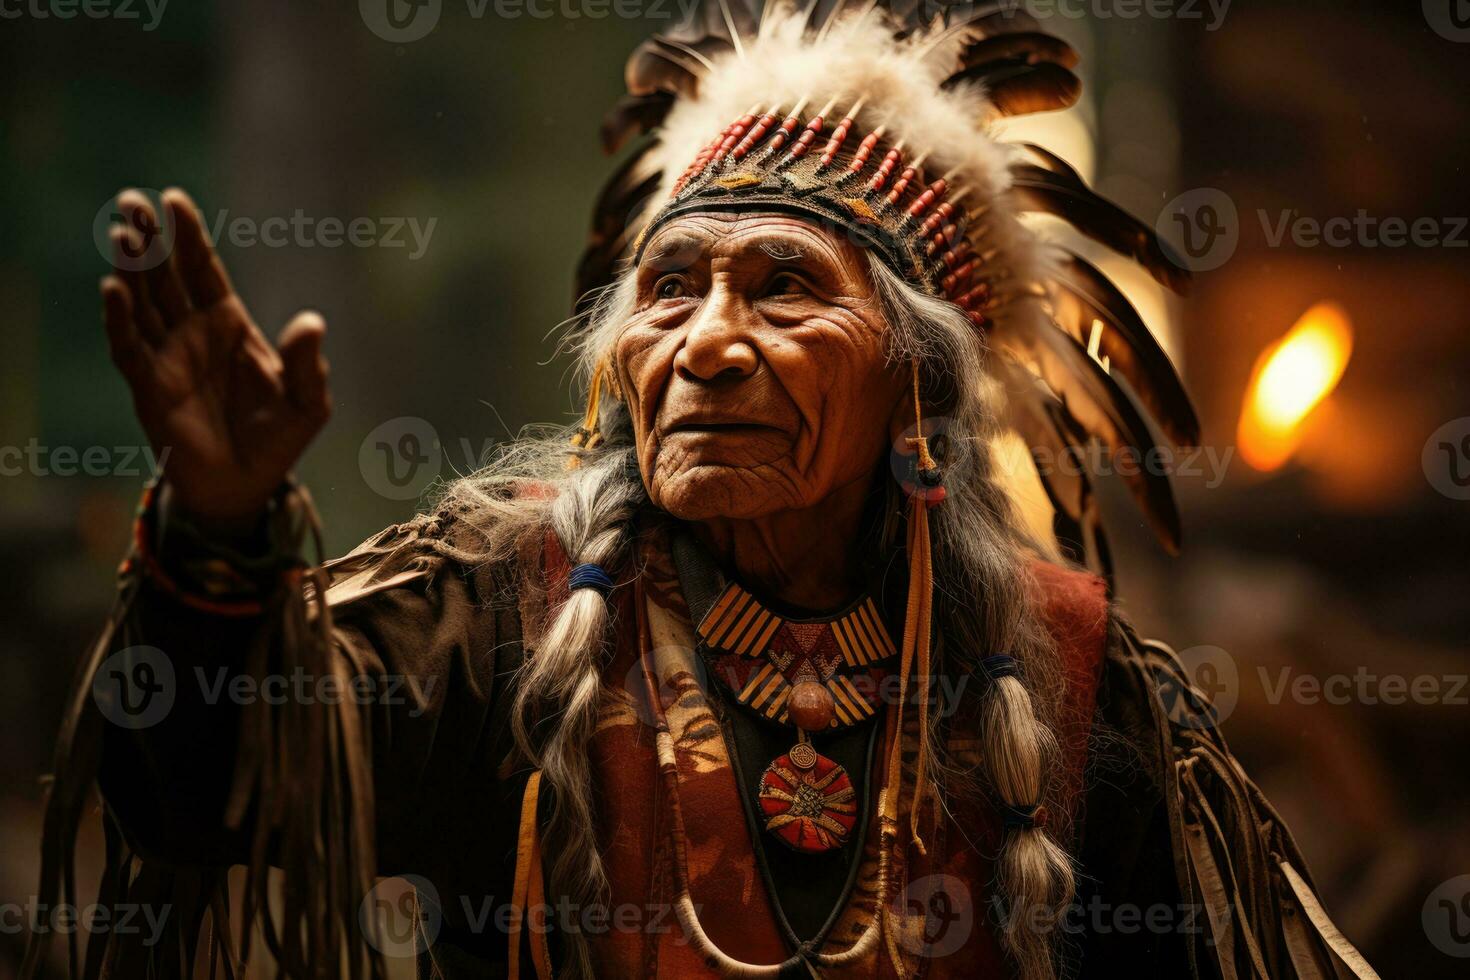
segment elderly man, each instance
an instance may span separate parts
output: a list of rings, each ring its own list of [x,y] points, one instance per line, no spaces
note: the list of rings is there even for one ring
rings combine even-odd
[[[591,300],[575,342],[590,383],[587,416],[571,437],[517,442],[488,469],[450,486],[435,507],[318,569],[300,557],[315,515],[288,471],[330,414],[321,318],[301,313],[271,346],[247,314],[186,195],[168,191],[160,217],[139,194],[124,194],[118,270],[102,284],[107,338],[153,445],[170,449],[165,479],[146,496],[114,621],[93,654],[64,733],[42,886],[55,892],[94,771],[106,800],[109,858],[103,902],[167,902],[175,911],[162,948],[98,940],[87,949],[87,975],[187,974],[199,958],[236,967],[225,869],[246,865],[242,936],[259,922],[286,973],[312,977],[380,968],[371,890],[378,875],[404,875],[418,888],[421,976],[1060,976],[1081,972],[1205,977],[1374,975],[1321,911],[1289,833],[1235,763],[1166,648],[1137,638],[1111,607],[1105,584],[1023,530],[990,452],[1007,423],[1040,451],[1099,436],[1116,451],[1148,449],[1146,426],[1109,371],[1122,373],[1168,434],[1185,443],[1196,425],[1172,369],[1122,295],[1085,262],[1042,244],[1021,214],[1048,209],[1176,282],[1158,243],[1044,150],[996,144],[986,127],[997,116],[1066,106],[1077,96],[1070,49],[1014,19],[971,9],[941,17],[838,6],[828,14],[718,7],[636,52],[606,140],[657,129],[603,193],[582,275]],[[1046,471],[1065,552],[1081,558],[1102,546],[1086,480]],[[337,697],[210,698],[219,685],[328,678]],[[1178,536],[1167,484],[1143,473],[1135,489],[1168,543]],[[116,712],[171,678],[171,711],[137,726]],[[162,225],[173,230],[172,253],[142,271],[132,262]],[[280,903],[267,901],[271,866],[285,870]]]

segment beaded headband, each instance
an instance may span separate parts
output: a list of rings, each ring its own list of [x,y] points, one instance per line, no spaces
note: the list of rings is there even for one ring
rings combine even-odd
[[[633,264],[641,261],[645,245],[660,226],[682,214],[710,211],[769,211],[793,213],[845,231],[853,241],[876,252],[893,271],[926,291],[954,301],[979,325],[985,320],[981,308],[989,287],[975,278],[981,266],[969,236],[972,216],[958,208],[959,199],[945,178],[925,173],[922,160],[887,140],[881,127],[862,135],[854,118],[861,106],[855,104],[830,130],[826,110],[804,119],[799,106],[783,118],[775,109],[762,114],[748,113],[729,125],[705,146],[675,183],[670,200],[644,228],[634,249]]]

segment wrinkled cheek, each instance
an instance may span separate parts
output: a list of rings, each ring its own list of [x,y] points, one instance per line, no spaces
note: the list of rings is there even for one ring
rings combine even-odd
[[[653,463],[657,450],[654,426],[660,395],[666,385],[673,354],[662,351],[668,344],[660,344],[662,332],[650,336],[646,331],[629,330],[614,345],[619,380],[634,428],[635,448],[645,480],[651,480]]]

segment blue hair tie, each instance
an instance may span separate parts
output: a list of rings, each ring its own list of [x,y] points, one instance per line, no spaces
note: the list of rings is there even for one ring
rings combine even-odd
[[[985,657],[980,661],[981,670],[993,681],[1006,677],[1015,677],[1019,672],[1019,664],[1013,657],[1003,654]]]
[[[614,590],[614,583],[603,568],[596,564],[584,563],[576,566],[572,569],[568,579],[568,588],[570,592],[580,589],[591,589],[597,592],[605,598]]]

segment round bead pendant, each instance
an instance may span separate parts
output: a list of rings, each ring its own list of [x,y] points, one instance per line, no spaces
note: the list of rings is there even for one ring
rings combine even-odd
[[[799,728],[808,732],[818,732],[827,728],[832,722],[834,716],[835,708],[832,696],[824,685],[815,681],[806,680],[794,684],[786,704],[789,719]]]
[[[850,778],[843,766],[817,752],[809,743],[801,742],[769,765],[762,776],[758,796],[758,803],[765,820],[766,829],[788,846],[803,853],[822,853],[841,847],[845,844],[857,820],[856,794]]]

